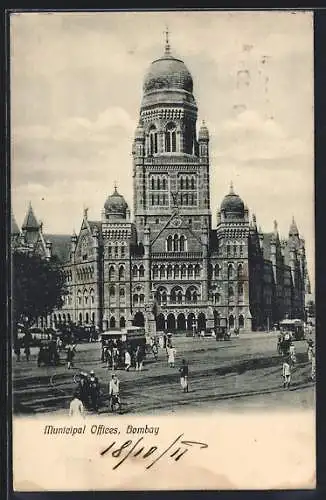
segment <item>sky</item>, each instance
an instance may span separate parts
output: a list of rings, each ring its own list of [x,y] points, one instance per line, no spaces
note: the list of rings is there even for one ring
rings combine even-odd
[[[216,212],[232,181],[236,193],[240,195],[265,232],[273,231],[273,221],[277,219],[280,237],[286,237],[293,215],[305,243],[311,281],[314,286],[314,139],[313,104],[313,18],[310,12],[188,12],[27,13],[11,15],[11,79],[12,207],[17,223],[21,225],[30,201],[46,233],[70,234],[80,229],[84,207],[88,207],[90,220],[100,220],[102,208],[115,183],[132,209],[132,160],[131,151],[134,132],[138,122],[143,80],[151,62],[164,53],[164,30],[169,26],[171,53],[183,60],[193,76],[195,97],[198,107],[198,125],[204,120],[210,132],[211,207],[214,227],[216,223]]]

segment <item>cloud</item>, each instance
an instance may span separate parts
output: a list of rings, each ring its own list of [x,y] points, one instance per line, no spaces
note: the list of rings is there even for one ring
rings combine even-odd
[[[245,110],[232,119],[227,119],[217,131],[216,136],[212,139],[219,143],[215,157],[227,159],[242,164],[253,162],[252,164],[258,164],[262,160],[267,161],[287,158],[291,160],[291,165],[295,168],[292,161],[294,157],[306,156],[311,158],[312,150],[311,142],[305,142],[302,138],[289,136],[282,126],[276,120],[269,117],[265,117],[257,111],[253,110]]]

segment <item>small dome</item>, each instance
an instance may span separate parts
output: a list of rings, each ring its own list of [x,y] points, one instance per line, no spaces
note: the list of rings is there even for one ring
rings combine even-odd
[[[208,140],[209,138],[209,132],[207,127],[204,121],[203,121],[201,126],[199,130],[199,134],[198,136],[199,140],[202,139],[204,139]]]
[[[175,58],[168,53],[165,53],[162,57],[152,62],[150,67],[145,77],[143,88],[144,94],[158,90],[166,90],[173,89],[182,90],[191,93],[193,92],[193,80],[189,71],[183,61]]]
[[[115,185],[115,189],[113,194],[108,197],[104,205],[105,213],[108,216],[112,216],[116,218],[125,218],[126,216],[126,211],[128,207],[128,206],[123,196],[118,193],[117,188]]]
[[[233,214],[242,217],[244,216],[244,209],[245,211],[244,203],[240,197],[236,194],[234,193],[232,184],[231,182],[230,190],[229,194],[225,196],[221,204],[221,211],[223,211],[229,214]]]

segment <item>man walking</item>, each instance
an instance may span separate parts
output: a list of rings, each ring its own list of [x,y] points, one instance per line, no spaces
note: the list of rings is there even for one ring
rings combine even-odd
[[[290,387],[291,379],[291,369],[290,360],[287,356],[287,358],[284,358],[282,370],[283,382],[283,386],[284,388],[288,388]]]
[[[116,375],[112,373],[112,378],[109,384],[109,395],[111,403],[111,411],[115,411],[114,410],[117,404],[120,409],[120,403],[121,405],[120,398],[120,382]]]
[[[129,370],[131,366],[131,356],[128,349],[126,349],[125,354],[125,370],[128,371],[129,371]]]

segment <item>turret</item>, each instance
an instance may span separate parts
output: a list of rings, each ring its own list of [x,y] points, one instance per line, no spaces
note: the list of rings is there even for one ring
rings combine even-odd
[[[207,127],[206,126],[204,121],[203,121],[199,131],[198,137],[199,151],[199,156],[206,161],[208,161],[209,153],[209,132]]]

